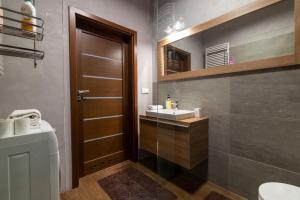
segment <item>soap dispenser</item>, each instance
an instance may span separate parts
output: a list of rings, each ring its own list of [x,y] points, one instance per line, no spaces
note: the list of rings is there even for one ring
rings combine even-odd
[[[171,109],[172,107],[172,103],[169,93],[166,100],[166,109]]]

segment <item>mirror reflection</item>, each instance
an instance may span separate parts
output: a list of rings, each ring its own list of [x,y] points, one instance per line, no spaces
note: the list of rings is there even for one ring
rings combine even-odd
[[[164,71],[166,75],[182,72],[191,71],[241,63],[294,54],[294,0],[287,0],[281,2],[222,24],[210,29],[192,35],[164,46]]]

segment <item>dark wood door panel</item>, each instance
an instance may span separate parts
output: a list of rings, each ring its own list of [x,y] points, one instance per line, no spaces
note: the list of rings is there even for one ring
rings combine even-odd
[[[122,61],[122,47],[121,43],[109,40],[99,37],[89,34],[83,32],[82,35],[82,52],[110,59],[118,60]]]
[[[122,115],[123,113],[123,106],[122,99],[94,99],[90,100],[87,100],[83,102],[83,118],[93,118],[109,116]]]
[[[114,118],[99,119],[87,121],[84,121],[83,126],[84,138],[85,140],[97,138],[107,136],[114,134],[117,134],[123,132],[123,118],[121,117],[112,117]]]
[[[121,162],[125,159],[131,159],[137,161],[137,109],[137,87],[136,78],[137,74],[136,55],[136,49],[137,33],[129,29],[74,8],[70,8],[70,66],[72,133],[72,173],[73,187],[78,186],[79,178],[85,175]],[[90,95],[86,90],[90,90]],[[114,80],[119,82],[112,82]]]
[[[84,143],[84,161],[88,161],[108,155],[123,150],[123,136],[122,134],[120,135],[114,136],[97,140],[89,142]]]
[[[121,152],[114,153],[97,159],[90,161],[84,163],[84,174],[87,175],[95,172],[106,168],[113,165],[117,164],[125,160],[125,158],[124,151],[119,151]]]
[[[122,78],[122,62],[113,60],[102,59],[100,58],[83,55],[81,57],[81,70],[83,75],[98,76],[114,78]]]
[[[87,77],[82,79],[82,90],[89,90],[91,91],[84,96],[91,97],[122,97],[123,88],[122,87],[122,80],[113,80],[107,79],[91,78]]]

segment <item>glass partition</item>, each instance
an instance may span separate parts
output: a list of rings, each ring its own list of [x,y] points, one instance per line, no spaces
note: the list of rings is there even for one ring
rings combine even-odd
[[[238,18],[178,40],[172,38],[170,31],[179,22],[183,25],[191,25],[202,24],[204,18],[207,20],[224,14],[224,10],[246,6],[250,3],[257,3],[262,1],[242,1],[246,4],[240,5],[241,1],[222,1],[215,8],[208,3],[201,2],[201,7],[194,0],[180,1],[170,1],[158,0],[156,7],[157,20],[156,25],[157,29],[155,42],[168,41],[161,38],[169,31],[169,42],[165,42],[162,49],[158,49],[158,74],[164,73],[165,77],[178,75],[179,79],[162,79],[158,76],[153,85],[153,104],[163,106],[157,107],[140,117],[140,162],[153,173],[162,186],[180,199],[198,199],[227,197],[229,199],[257,199],[259,186],[264,182],[277,181],[299,186],[299,175],[292,178],[291,174],[299,173],[296,168],[298,162],[289,158],[298,157],[293,151],[286,148],[285,143],[295,149],[297,145],[293,140],[295,133],[289,127],[288,123],[295,128],[294,122],[281,118],[292,117],[293,109],[297,110],[297,106],[289,100],[292,90],[289,86],[297,88],[299,73],[291,68],[290,70],[274,69],[256,72],[245,72],[238,74],[199,77],[195,76],[191,78],[180,75],[187,73],[195,73],[199,70],[216,70],[220,68],[228,68],[239,64],[272,58],[289,56],[295,54],[294,0],[272,1],[274,5],[267,6]],[[164,69],[159,68],[160,62],[164,65]],[[163,59],[159,57],[160,52],[164,54]],[[157,195],[162,195],[162,191],[158,191]],[[186,12],[190,9],[190,17]],[[291,135],[286,133],[287,128]],[[285,141],[283,145],[280,140]]]

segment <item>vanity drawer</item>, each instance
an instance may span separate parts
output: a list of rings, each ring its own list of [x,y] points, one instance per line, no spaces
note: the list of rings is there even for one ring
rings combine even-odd
[[[140,122],[140,148],[149,152],[154,153],[152,154],[157,154],[157,123],[154,121],[147,120],[141,119]]]
[[[140,148],[147,151],[157,155],[162,158],[188,169],[191,169],[204,160],[208,159],[208,118],[200,118],[198,119],[194,118],[190,120],[172,121],[159,120],[152,118],[144,116],[140,118]]]
[[[190,168],[189,161],[190,163],[190,142],[189,127],[183,128],[184,127],[179,127],[175,125],[163,125],[159,124],[158,127],[158,141],[157,139],[158,147],[158,156],[177,164],[186,168]]]

